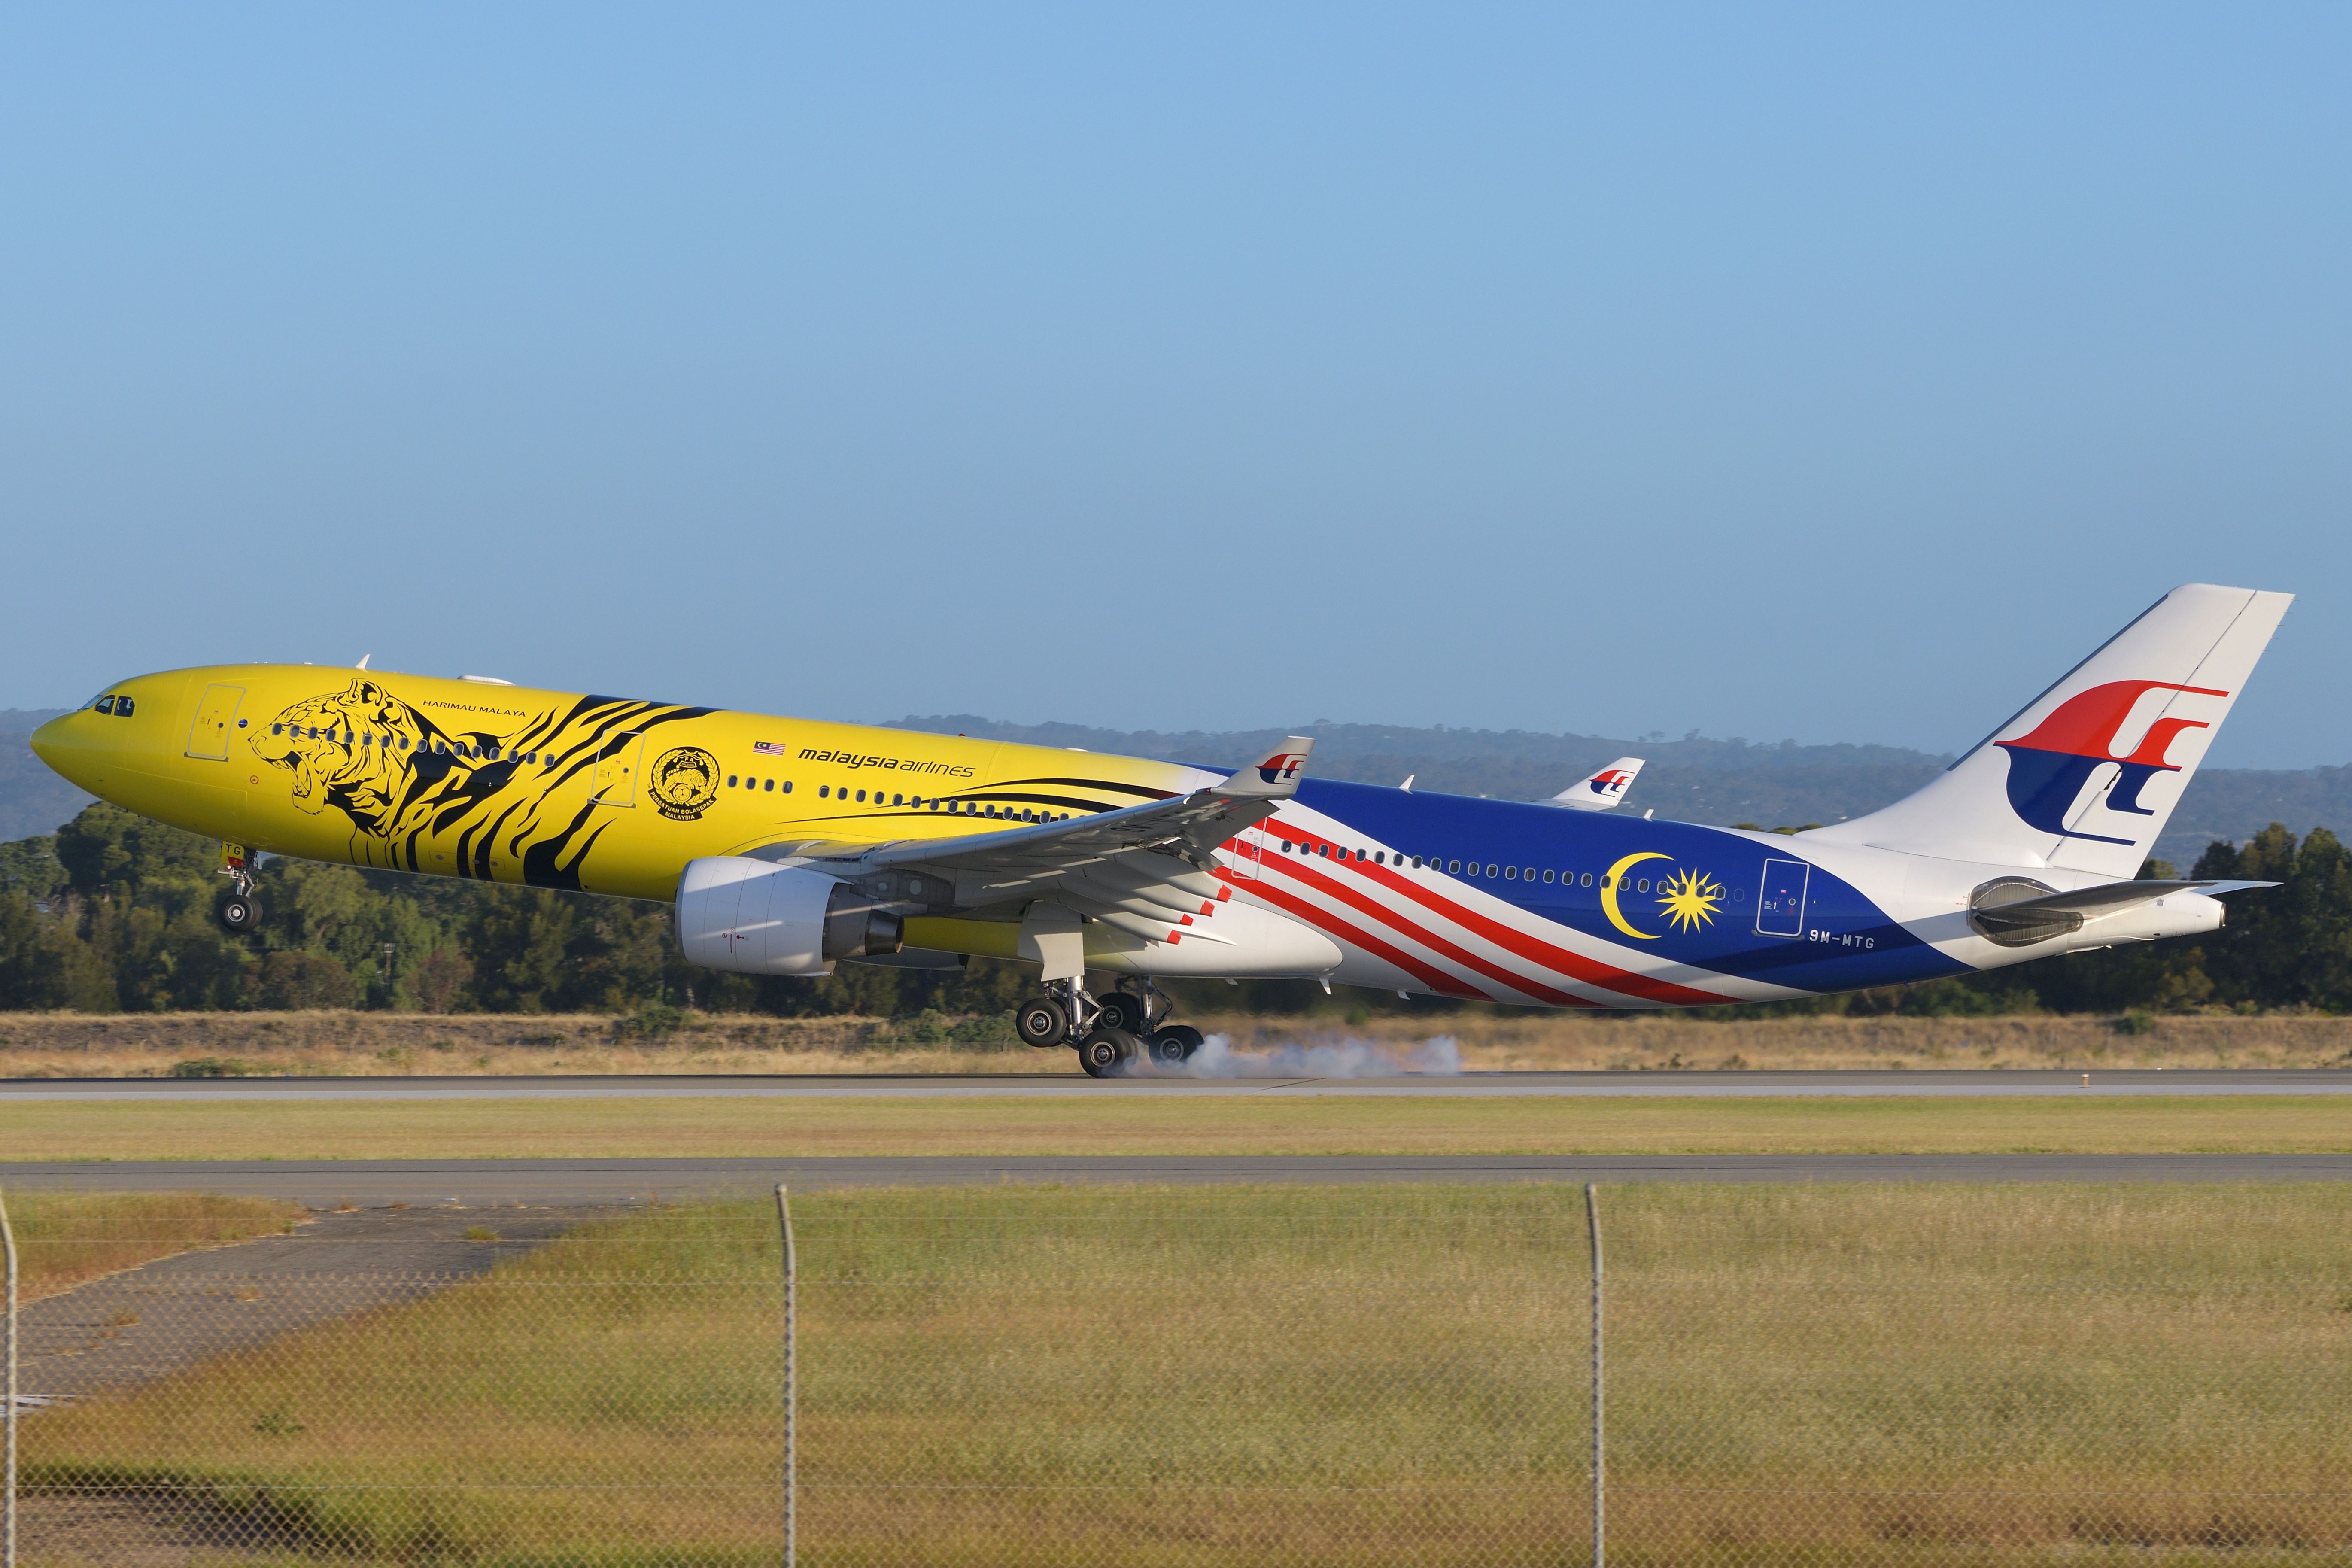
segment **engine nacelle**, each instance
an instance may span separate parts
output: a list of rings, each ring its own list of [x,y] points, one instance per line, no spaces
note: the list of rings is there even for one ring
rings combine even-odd
[[[900,917],[852,887],[821,872],[742,857],[710,857],[690,860],[681,875],[675,905],[677,938],[685,958],[696,965],[735,973],[814,977],[825,975],[838,960],[900,951]]]

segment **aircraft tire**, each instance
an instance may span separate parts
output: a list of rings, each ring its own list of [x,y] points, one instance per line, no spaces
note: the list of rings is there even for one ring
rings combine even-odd
[[[1187,1025],[1171,1025],[1156,1032],[1150,1040],[1150,1055],[1155,1063],[1164,1066],[1180,1066],[1190,1058],[1202,1046],[1205,1039],[1199,1028]]]
[[[1110,991],[1098,999],[1100,1013],[1096,1024],[1098,1029],[1120,1031],[1130,1036],[1139,1036],[1145,1026],[1144,1011],[1141,999],[1129,992]]]
[[[1135,1036],[1124,1030],[1098,1027],[1085,1037],[1076,1047],[1080,1064],[1089,1076],[1099,1078],[1111,1076],[1120,1071],[1141,1053],[1141,1044]]]
[[[1051,996],[1037,996],[1024,1002],[1014,1012],[1015,1033],[1024,1044],[1034,1047],[1048,1047],[1066,1043],[1070,1027],[1068,1015],[1060,1003]]]
[[[241,935],[249,933],[261,924],[262,911],[257,900],[248,895],[233,893],[219,905],[218,915],[222,925],[231,932]]]

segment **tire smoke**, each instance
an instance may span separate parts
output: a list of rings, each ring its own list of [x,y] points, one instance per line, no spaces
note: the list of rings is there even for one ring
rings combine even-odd
[[[1343,1037],[1261,1049],[1235,1049],[1230,1036],[1213,1033],[1181,1067],[1160,1066],[1150,1068],[1150,1075],[1200,1079],[1240,1079],[1298,1077],[1349,1079],[1408,1075],[1454,1076],[1461,1072],[1459,1047],[1452,1036],[1436,1036],[1408,1047]]]

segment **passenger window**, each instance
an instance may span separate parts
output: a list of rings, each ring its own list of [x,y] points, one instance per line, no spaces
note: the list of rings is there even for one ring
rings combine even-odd
[[[273,722],[271,731],[273,736],[281,734],[284,728],[283,724],[278,722]]]
[[[1487,878],[1494,878],[1497,872],[1497,867],[1490,862],[1486,868],[1485,874]]]
[[[730,774],[727,778],[727,787],[733,788],[738,786],[738,776]]]
[[[1647,893],[1650,889],[1650,883],[1648,879],[1640,879],[1637,883],[1636,891]]]
[[[762,793],[771,793],[775,790],[776,783],[773,779],[769,779],[763,782]]]
[[[1554,872],[1547,868],[1542,873],[1542,879],[1547,885],[1554,880]]]
[[[1462,864],[1456,860],[1448,863],[1447,869],[1450,874],[1459,873]]]
[[[904,800],[904,795],[894,794],[892,797],[892,804],[895,805],[902,805]]]
[[[1517,867],[1505,867],[1504,871],[1505,879],[1517,879]]]
[[[863,804],[866,799],[866,792],[863,789],[856,791],[856,801]]]
[[[100,698],[92,704],[92,710],[100,713],[110,714],[114,711],[115,699],[111,694]]]
[[[782,783],[781,793],[788,795],[793,792],[793,782],[788,780]]]

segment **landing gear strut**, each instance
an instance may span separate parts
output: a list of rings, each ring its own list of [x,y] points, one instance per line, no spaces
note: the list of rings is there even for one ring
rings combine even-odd
[[[254,879],[247,858],[241,847],[224,845],[224,864],[222,873],[231,878],[231,891],[219,904],[217,913],[222,925],[232,933],[245,936],[258,928],[264,913],[254,893]]]
[[[1171,1004],[1145,978],[1136,991],[1114,990],[1097,998],[1076,979],[1048,982],[1046,993],[1024,1002],[1013,1014],[1016,1034],[1027,1045],[1042,1047],[1068,1043],[1076,1049],[1081,1066],[1090,1076],[1110,1076],[1143,1058],[1160,1067],[1181,1067],[1203,1043],[1202,1032],[1190,1026],[1164,1023]]]

